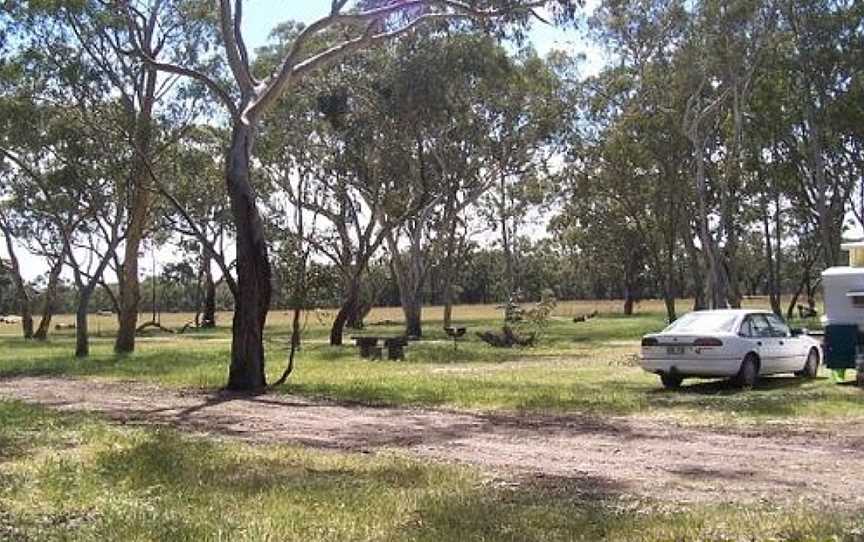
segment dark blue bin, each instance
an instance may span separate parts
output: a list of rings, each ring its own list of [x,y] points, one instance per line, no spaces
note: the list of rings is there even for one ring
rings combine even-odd
[[[860,339],[858,325],[839,324],[826,325],[824,342],[826,367],[830,369],[856,369],[856,356]]]

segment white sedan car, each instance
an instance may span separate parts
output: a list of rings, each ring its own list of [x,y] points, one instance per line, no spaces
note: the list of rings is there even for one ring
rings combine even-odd
[[[781,318],[766,310],[736,310],[693,311],[678,319],[661,332],[644,336],[641,349],[641,364],[644,370],[659,375],[665,388],[678,388],[685,377],[733,377],[742,387],[752,387],[760,375],[790,373],[811,378],[816,376],[821,358],[821,345],[814,338],[798,333],[794,334]]]

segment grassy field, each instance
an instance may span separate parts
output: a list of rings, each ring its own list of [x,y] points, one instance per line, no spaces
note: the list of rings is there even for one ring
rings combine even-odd
[[[456,307],[456,321],[469,327],[469,337],[455,349],[440,328],[440,308],[426,310],[426,340],[409,345],[406,362],[361,361],[354,346],[333,347],[327,346],[328,314],[308,316],[302,349],[294,375],[280,391],[365,404],[412,405],[466,409],[589,414],[593,415],[626,414],[673,417],[683,423],[753,423],[773,419],[815,418],[832,420],[864,415],[864,403],[857,388],[833,384],[824,372],[818,380],[806,381],[789,377],[766,378],[757,389],[743,393],[723,381],[695,381],[678,392],[661,390],[657,377],[640,371],[636,362],[640,335],[664,327],[662,307],[658,302],[642,303],[636,316],[626,317],[614,313],[618,303],[569,302],[560,305],[535,348],[495,349],[479,341],[472,332],[500,327],[500,311],[490,306]],[[112,318],[95,318],[93,357],[84,361],[72,358],[71,331],[56,333],[47,344],[27,343],[14,336],[18,329],[6,326],[0,339],[0,376],[27,374],[69,374],[81,376],[146,380],[173,387],[218,388],[226,381],[230,315],[222,314],[216,330],[194,332],[178,336],[160,333],[141,338],[136,354],[120,357],[111,353]],[[288,314],[273,312],[268,324],[269,370],[272,379],[283,369],[289,332]],[[372,323],[399,320],[399,309],[376,309],[368,320]],[[364,333],[399,333],[399,325],[370,325]],[[164,315],[163,324],[177,328],[188,319],[188,315]],[[601,310],[599,317],[575,324],[572,316]],[[797,323],[814,327],[814,322]]]
[[[398,455],[345,454],[274,445],[251,445],[183,435],[174,430],[109,424],[86,414],[60,414],[18,403],[0,401],[0,540],[374,540],[378,541],[429,540],[595,541],[776,540],[861,540],[860,522],[850,511],[820,510],[814,504],[782,509],[769,504],[696,506],[638,502],[626,496],[581,485],[578,480],[542,480],[517,486],[484,477],[467,467],[423,463]]]
[[[92,414],[62,414],[20,403],[0,401],[0,540],[583,540],[587,541],[808,540],[861,541],[860,516],[853,510],[826,510],[817,503],[689,505],[638,500],[624,492],[592,486],[589,480],[544,478],[517,484],[492,478],[470,467],[430,463],[395,453],[370,455],[328,452],[281,445],[254,445],[151,427],[111,424]],[[618,303],[563,303],[536,348],[498,350],[481,343],[472,332],[500,326],[500,312],[493,307],[457,307],[456,318],[472,335],[455,350],[440,328],[440,308],[426,311],[426,340],[410,345],[406,362],[363,361],[352,346],[333,348],[326,344],[328,314],[309,315],[296,372],[280,392],[366,403],[603,416],[620,414],[660,417],[685,424],[758,424],[810,419],[840,420],[864,416],[860,390],[821,379],[806,382],[791,378],[769,378],[755,390],[742,393],[721,382],[695,383],[678,392],[668,392],[635,365],[640,335],[664,327],[661,304],[643,302],[636,317],[620,317]],[[0,378],[21,375],[71,375],[88,378],[135,379],[172,387],[217,388],[226,381],[230,316],[222,314],[217,329],[178,336],[159,333],[142,337],[136,354],[120,357],[111,352],[114,318],[93,317],[93,356],[85,361],[73,358],[72,331],[56,332],[46,344],[18,339],[18,327],[0,327]],[[289,330],[288,315],[274,311],[268,323],[269,373],[274,377],[283,367]],[[368,321],[400,320],[398,309],[377,309]],[[180,328],[189,315],[164,315],[163,325]],[[572,317],[598,310],[601,315],[585,323],[572,323]],[[399,325],[375,326],[368,333],[397,333]]]

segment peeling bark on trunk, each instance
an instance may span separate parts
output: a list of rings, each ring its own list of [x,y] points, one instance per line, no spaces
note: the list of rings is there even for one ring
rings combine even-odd
[[[148,222],[151,198],[151,192],[147,167],[144,161],[148,160],[152,137],[152,114],[155,98],[157,75],[156,70],[151,68],[144,71],[144,87],[140,111],[135,114],[135,129],[133,137],[134,153],[128,189],[131,189],[131,206],[129,210],[129,220],[126,233],[119,297],[120,311],[118,315],[119,326],[114,348],[116,353],[129,353],[134,351],[140,299],[140,288],[138,255]]]
[[[250,126],[240,122],[233,129],[226,174],[226,180],[236,232],[237,274],[237,291],[233,323],[231,361],[227,389],[234,390],[250,391],[263,389],[266,385],[263,333],[271,298],[271,270],[264,227],[257,206],[256,198],[250,177],[250,156],[253,143],[253,132]]]
[[[51,321],[56,308],[57,287],[59,282],[59,276],[63,266],[63,259],[60,257],[51,269],[46,287],[45,297],[43,311],[39,326],[33,337],[35,340],[47,340],[48,333],[50,329]]]

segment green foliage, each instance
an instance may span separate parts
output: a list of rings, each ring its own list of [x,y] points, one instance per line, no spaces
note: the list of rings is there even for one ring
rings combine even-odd
[[[533,307],[525,312],[525,321],[538,335],[544,331],[551,323],[551,317],[553,312],[557,306],[557,300],[552,290],[546,289],[542,292],[540,301]]]

